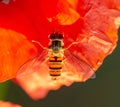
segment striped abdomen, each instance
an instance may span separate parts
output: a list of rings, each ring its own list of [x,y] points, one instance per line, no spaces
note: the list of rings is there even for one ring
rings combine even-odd
[[[63,58],[59,57],[53,56],[55,57],[50,57],[49,60],[49,64],[50,76],[52,76],[54,78],[55,76],[55,78],[61,75],[62,65],[62,59]]]

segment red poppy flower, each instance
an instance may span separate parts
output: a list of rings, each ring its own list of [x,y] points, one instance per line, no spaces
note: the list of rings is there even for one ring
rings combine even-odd
[[[22,107],[22,106],[15,104],[13,104],[9,102],[0,101],[0,107]]]
[[[1,37],[0,41],[1,54],[0,59],[2,63],[0,65],[1,66],[0,79],[1,82],[9,79],[16,78],[15,81],[17,83],[34,99],[42,98],[45,97],[49,90],[54,90],[60,88],[63,84],[68,86],[75,82],[81,81],[85,81],[91,77],[100,66],[103,62],[104,58],[112,52],[116,46],[116,43],[118,38],[117,34],[117,30],[120,24],[120,4],[119,0],[91,0],[93,1],[85,0],[53,0],[36,0],[20,0],[12,1],[6,5],[3,1],[0,4],[1,9],[0,12],[0,37]],[[79,68],[77,63],[72,63],[72,60],[70,64],[67,63],[68,68],[67,69],[75,71],[74,73],[68,72],[64,75],[62,80],[58,82],[54,83],[48,79],[47,75],[48,73],[46,69],[48,67],[45,65],[40,65],[45,69],[39,70],[40,67],[36,68],[35,72],[29,72],[31,67],[32,66],[26,65],[29,71],[22,71],[18,74],[18,69],[29,59],[30,59],[38,53],[42,53],[43,49],[31,42],[32,40],[39,41],[44,47],[48,47],[49,40],[48,35],[57,30],[57,31],[64,34],[64,43],[66,48],[71,44],[76,42],[79,44],[73,44],[68,50],[73,53],[77,58],[84,62],[80,64],[84,67],[83,70],[78,71],[77,68]],[[24,76],[21,76],[22,72]],[[71,58],[68,59],[71,60]]]

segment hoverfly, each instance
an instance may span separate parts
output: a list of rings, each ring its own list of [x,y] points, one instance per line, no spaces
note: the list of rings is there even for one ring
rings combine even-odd
[[[60,76],[61,76],[62,66],[62,62],[64,58],[64,46],[63,39],[63,35],[56,32],[56,33],[51,34],[50,37],[51,43],[50,41],[49,50],[49,70],[50,76],[54,79],[52,80],[56,79],[55,80]]]
[[[42,73],[47,72],[48,76],[51,77],[51,80],[56,80],[64,78],[64,79],[66,78],[72,80],[78,81],[82,81],[82,80],[85,75],[90,75],[91,77],[94,73],[94,71],[92,67],[80,58],[74,54],[75,53],[69,51],[69,49],[73,44],[79,45],[80,42],[75,42],[69,45],[67,49],[66,47],[65,49],[63,39],[64,38],[63,34],[57,33],[59,32],[55,32],[51,34],[50,35],[49,37],[50,41],[49,46],[46,48],[43,47],[39,42],[35,41],[32,41],[39,44],[43,49],[44,50],[40,53],[39,53],[31,59],[26,62],[18,71],[18,73],[22,71],[23,72],[24,70],[24,73],[29,72],[29,73],[34,72],[40,72]]]

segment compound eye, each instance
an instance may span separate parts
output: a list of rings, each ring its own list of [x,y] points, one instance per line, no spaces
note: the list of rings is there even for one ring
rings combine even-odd
[[[49,38],[51,39],[55,39],[55,34],[53,33],[51,34],[50,34]]]
[[[59,39],[63,39],[63,34],[58,34]]]
[[[61,34],[57,32],[50,34],[50,37],[48,38],[53,39],[63,39],[63,34]]]

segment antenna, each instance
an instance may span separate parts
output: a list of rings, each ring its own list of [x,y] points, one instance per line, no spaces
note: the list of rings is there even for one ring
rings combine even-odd
[[[46,49],[47,49],[47,48],[43,46],[40,42],[33,40],[32,41],[32,42],[38,44],[41,48]]]

